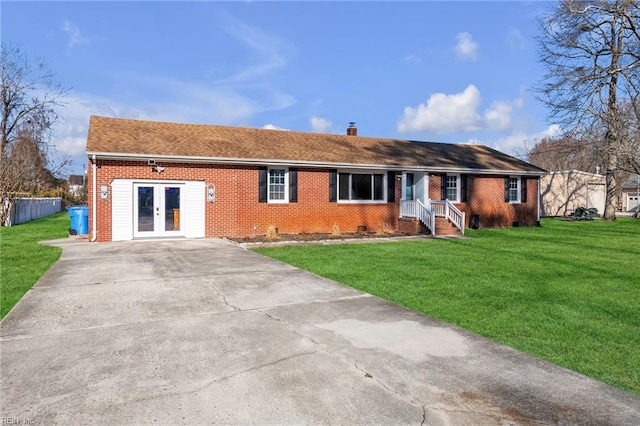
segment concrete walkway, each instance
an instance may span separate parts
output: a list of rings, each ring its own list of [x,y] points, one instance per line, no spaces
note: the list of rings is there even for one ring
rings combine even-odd
[[[39,424],[338,424],[515,425],[538,424],[623,425],[640,424],[640,398],[371,296],[267,258],[222,240],[186,240],[182,241],[66,244],[61,258],[1,323],[1,416],[4,423]]]

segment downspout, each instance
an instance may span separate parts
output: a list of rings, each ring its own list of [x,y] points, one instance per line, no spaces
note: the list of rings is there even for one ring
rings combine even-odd
[[[97,218],[96,206],[97,200],[97,189],[96,191],[97,177],[96,175],[97,171],[96,156],[97,155],[93,154],[92,159],[92,190],[93,188],[92,195],[92,235],[91,242],[95,242],[97,238],[96,220]]]
[[[540,180],[541,182],[541,178],[539,175],[537,182],[537,222],[538,226],[540,224],[541,216],[542,200],[541,187]]]

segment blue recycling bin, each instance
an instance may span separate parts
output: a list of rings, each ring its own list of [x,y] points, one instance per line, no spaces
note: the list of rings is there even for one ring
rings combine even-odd
[[[88,235],[88,206],[83,206],[68,207],[68,211],[70,218],[70,224],[69,233],[73,235]]]

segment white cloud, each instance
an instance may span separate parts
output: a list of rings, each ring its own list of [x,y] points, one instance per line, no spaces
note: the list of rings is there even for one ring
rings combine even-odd
[[[269,130],[274,130],[289,131],[289,129],[279,127],[270,123],[265,125],[261,128]]]
[[[469,132],[485,130],[508,131],[511,127],[511,117],[514,111],[522,107],[524,101],[522,97],[512,101],[497,101],[481,115],[479,111],[481,100],[481,94],[474,84],[470,84],[463,92],[454,94],[436,93],[431,95],[426,104],[421,104],[416,107],[406,107],[397,127],[398,133],[423,132],[430,132],[438,134]]]
[[[504,152],[514,152],[518,154],[525,152],[527,146],[530,147],[537,142],[546,137],[555,137],[561,134],[560,126],[556,124],[552,124],[545,129],[534,133],[530,133],[519,130],[514,131],[510,134],[504,137],[490,141],[480,141],[474,138],[473,142],[487,145]]]
[[[160,76],[131,74],[126,74],[117,79],[126,87],[136,87],[135,97],[126,101],[128,105],[136,107],[159,120],[201,123],[234,124],[250,120],[254,115],[264,112],[284,109],[293,105],[296,101],[294,97],[268,84],[242,84],[199,81],[184,81]]]
[[[269,83],[268,77],[287,63],[282,52],[287,43],[259,30],[248,26],[228,16],[226,31],[247,46],[256,63],[239,71],[230,72],[228,76],[216,81],[188,81],[157,75],[145,75],[133,73],[111,75],[113,85],[129,88],[125,93],[112,93],[107,97],[86,93],[74,93],[66,99],[66,106],[59,111],[65,121],[55,127],[52,141],[59,154],[76,156],[84,154],[90,114],[163,121],[198,123],[225,124],[245,123],[259,113],[284,109],[294,105],[296,101],[294,97]],[[77,27],[66,20],[62,28],[69,36],[69,47],[88,43]]]
[[[477,60],[477,55],[478,45],[473,39],[471,34],[467,32],[463,32],[458,34],[456,38],[458,41],[454,49],[458,58],[465,60],[465,59],[472,60]]]
[[[249,80],[269,73],[284,67],[288,64],[283,52],[288,49],[288,44],[283,40],[254,27],[252,27],[234,18],[227,15],[224,29],[230,34],[247,46],[257,55],[256,63],[234,74],[229,80],[238,82]]]
[[[94,115],[176,122],[223,124],[234,124],[246,121],[258,113],[286,108],[294,103],[293,98],[274,89],[263,89],[263,100],[253,99],[250,94],[245,94],[231,86],[219,86],[172,80],[159,77],[128,75],[119,81],[126,81],[126,87],[134,87],[138,89],[133,98],[123,100],[115,97],[109,98],[83,93],[76,93],[61,100],[65,105],[58,110],[64,120],[55,126],[52,142],[60,154],[75,155],[84,153],[90,115]]]
[[[62,30],[67,34],[69,38],[68,45],[69,49],[79,45],[85,45],[89,43],[89,40],[82,35],[79,29],[76,25],[69,21],[65,20],[62,25]]]
[[[318,116],[314,116],[309,119],[311,126],[312,132],[319,133],[330,133],[332,128],[332,122],[329,120]]]
[[[402,59],[406,62],[412,63],[415,64],[419,64],[421,63],[421,59],[417,56],[412,54],[408,54]]]
[[[507,42],[510,47],[514,49],[524,49],[525,45],[524,38],[521,32],[517,28],[513,27],[509,27],[507,31]]]
[[[398,124],[397,129],[399,133],[404,133],[424,131],[438,133],[453,133],[479,130],[478,124],[481,118],[476,112],[481,100],[480,93],[474,85],[469,85],[463,92],[455,94],[436,93],[430,96],[426,104],[421,104],[416,108],[406,107],[402,118]]]
[[[65,121],[56,125],[52,141],[61,155],[84,155],[90,114],[97,115],[163,121],[236,125],[245,124],[260,113],[288,108],[296,103],[295,98],[270,82],[271,76],[287,65],[286,53],[291,48],[288,42],[258,29],[247,25],[228,15],[224,15],[223,27],[234,39],[240,42],[239,49],[246,48],[249,65],[239,70],[235,69],[213,81],[209,80],[187,81],[161,75],[146,75],[134,73],[110,74],[110,80],[101,84],[128,89],[102,96],[90,93],[73,93],[66,99],[67,105],[59,111]],[[69,36],[69,47],[89,43],[73,23],[66,20],[62,28]]]
[[[513,101],[496,101],[489,109],[485,111],[484,116],[486,127],[493,130],[501,130],[499,131],[508,130],[511,126],[511,117],[514,110],[523,107],[524,99],[521,97]]]
[[[58,111],[63,119],[55,125],[53,129],[52,144],[55,148],[57,153],[63,155],[77,156],[85,154],[86,142],[88,130],[89,118],[92,115],[100,115],[116,117],[139,118],[148,118],[142,110],[134,108],[127,108],[115,102],[86,95],[71,95],[64,98],[60,99],[62,105]]]

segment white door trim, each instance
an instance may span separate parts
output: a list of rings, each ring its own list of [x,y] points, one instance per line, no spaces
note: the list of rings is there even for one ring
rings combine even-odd
[[[146,181],[142,182],[135,181],[132,183],[133,189],[132,217],[133,231],[133,238],[176,237],[185,236],[184,225],[184,221],[185,206],[184,202],[185,182],[160,182],[154,181],[150,182]],[[178,196],[178,209],[173,209],[167,205],[167,197],[169,189],[176,189],[179,191]],[[147,188],[151,191],[150,196],[146,198],[145,202],[150,204],[145,206],[140,206],[140,188]],[[144,218],[140,215],[142,209],[148,210]],[[141,220],[145,220],[144,224]]]
[[[205,238],[205,217],[206,185],[204,181],[191,181],[185,180],[177,181],[165,180],[167,181],[139,179],[114,179],[111,183],[111,190],[110,195],[112,199],[111,210],[111,217],[112,241],[128,241],[138,237],[134,237],[134,199],[137,195],[134,191],[134,184],[152,185],[163,184],[172,186],[183,185],[180,194],[180,226],[181,232],[175,236],[183,236],[187,238]],[[163,238],[151,236],[151,238]]]

